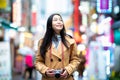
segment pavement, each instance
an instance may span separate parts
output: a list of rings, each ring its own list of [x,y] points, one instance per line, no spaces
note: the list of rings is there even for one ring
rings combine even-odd
[[[37,80],[35,79],[36,77],[36,73],[37,72],[33,71],[33,75],[32,79],[27,79],[27,77],[25,78],[23,78],[22,74],[17,72],[13,72],[12,76],[12,80]]]
[[[22,80],[22,75],[19,73],[13,73],[12,78],[12,80]]]

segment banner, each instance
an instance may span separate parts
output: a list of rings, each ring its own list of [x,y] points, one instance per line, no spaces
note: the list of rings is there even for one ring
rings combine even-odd
[[[0,42],[0,80],[12,80],[12,75],[11,72],[12,74],[11,63],[10,50],[10,46],[9,42]]]

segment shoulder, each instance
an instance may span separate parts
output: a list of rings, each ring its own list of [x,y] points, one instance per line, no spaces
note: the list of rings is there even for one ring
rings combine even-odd
[[[66,37],[73,38],[71,35],[67,34],[66,33]]]
[[[76,43],[75,39],[70,35],[66,34],[66,36],[65,37],[67,41],[71,44]]]

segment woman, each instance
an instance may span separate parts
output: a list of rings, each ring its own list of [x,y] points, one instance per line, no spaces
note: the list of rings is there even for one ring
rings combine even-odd
[[[77,68],[79,64],[79,56],[77,54],[77,50],[75,40],[71,37],[67,35],[66,36],[64,24],[62,18],[60,14],[52,14],[48,19],[47,24],[47,28],[44,38],[39,41],[38,48],[38,52],[36,54],[36,59],[35,66],[38,71],[42,74],[42,80],[74,80],[72,74]]]

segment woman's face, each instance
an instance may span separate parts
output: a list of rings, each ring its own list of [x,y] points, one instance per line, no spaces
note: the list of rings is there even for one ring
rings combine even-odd
[[[52,27],[54,31],[58,34],[60,34],[60,32],[63,28],[63,22],[62,18],[58,15],[54,15],[52,21]]]

